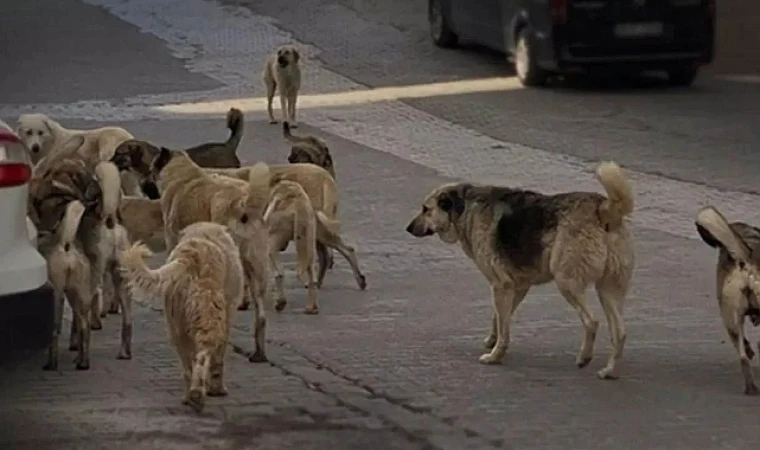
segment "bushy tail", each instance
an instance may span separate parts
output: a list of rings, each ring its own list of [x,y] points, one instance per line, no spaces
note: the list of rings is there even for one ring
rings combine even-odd
[[[634,208],[634,203],[632,191],[623,171],[617,163],[609,161],[600,163],[596,170],[596,177],[604,188],[607,194],[607,200],[601,205],[599,213],[602,221],[608,230],[615,230],[621,226],[624,217],[632,213]]]
[[[226,146],[235,152],[243,136],[244,126],[244,116],[241,110],[231,107],[227,114],[227,127],[231,133],[226,143]]]
[[[316,211],[316,214],[318,225],[324,228],[329,233],[333,235],[338,235],[340,232],[340,222],[329,218],[321,211]]]
[[[269,202],[270,190],[272,175],[269,167],[266,163],[260,162],[251,167],[249,171],[249,185],[248,196],[246,202],[246,208],[258,211],[261,218],[263,211]]]
[[[700,210],[696,217],[695,223],[699,234],[703,241],[712,247],[725,249],[732,258],[740,262],[746,262],[750,260],[751,254],[751,249],[743,239],[738,234],[733,231],[725,218],[718,210],[711,206],[708,206]]]
[[[297,136],[292,135],[290,126],[288,121],[283,121],[283,135],[285,139],[291,142],[296,143],[308,142],[308,139],[303,137]]]
[[[147,267],[143,258],[153,255],[147,246],[140,242],[136,242],[129,248],[121,252],[119,256],[119,264],[135,299],[139,302],[145,304],[142,300],[148,297],[164,297],[167,290],[173,285],[180,282],[185,272],[185,267],[177,261],[171,261],[159,268],[154,270]]]
[[[95,173],[102,192],[102,199],[103,203],[102,212],[107,228],[113,229],[117,221],[117,217],[119,205],[121,198],[121,181],[118,168],[114,163],[107,161],[102,161],[95,167]]]
[[[62,225],[60,229],[60,245],[63,246],[64,250],[68,250],[76,237],[77,231],[79,227],[81,219],[85,211],[85,207],[78,199],[67,203]]]

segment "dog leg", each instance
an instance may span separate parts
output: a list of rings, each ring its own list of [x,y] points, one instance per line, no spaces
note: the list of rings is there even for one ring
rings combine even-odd
[[[296,117],[296,107],[298,92],[296,89],[292,89],[288,94],[287,98],[288,108],[289,123],[292,128],[298,128]]]
[[[71,303],[71,299],[69,299],[69,304],[72,311],[72,318],[71,323],[70,330],[69,351],[79,351],[79,325],[76,313],[73,311],[76,311],[75,306]]]
[[[270,246],[271,251],[269,256],[270,260],[270,264],[275,274],[274,278],[275,282],[275,290],[276,294],[275,307],[275,311],[283,311],[287,304],[287,299],[284,292],[282,268],[279,262],[279,254],[274,247]]]
[[[132,359],[131,346],[133,332],[132,303],[131,293],[127,291],[126,284],[120,273],[119,265],[113,265],[112,274],[114,287],[115,299],[121,307],[122,314],[121,335],[121,344],[119,353],[117,359],[124,360],[128,360]]]
[[[330,266],[331,259],[329,257],[328,249],[325,245],[320,242],[316,242],[316,249],[318,264],[317,283],[317,287],[321,288],[327,270]]]
[[[558,278],[556,281],[560,292],[566,300],[578,313],[585,331],[580,350],[576,360],[576,365],[580,368],[587,366],[590,362],[593,356],[596,333],[598,328],[598,322],[593,316],[588,308],[586,298],[585,287],[579,287],[575,281],[571,280],[566,281]]]
[[[62,331],[62,325],[64,301],[63,291],[55,290],[54,295],[54,328],[48,354],[48,362],[42,369],[48,371],[57,370],[58,366],[59,347],[59,337]]]
[[[252,292],[254,308],[254,352],[249,358],[249,362],[256,363],[268,361],[265,348],[266,344],[265,339],[267,321],[264,306],[265,295],[267,291],[266,280],[267,274],[262,274],[263,276],[257,279],[253,278]]]
[[[497,331],[498,330],[496,312],[495,314],[495,310],[492,315],[491,331],[487,337],[483,340],[484,346],[487,350],[491,350],[495,345],[498,336]],[[523,289],[517,289],[514,300],[513,299],[512,314],[513,314],[524,299],[528,292],[530,287]]]
[[[207,391],[206,387],[209,381],[209,376],[211,360],[211,352],[206,348],[196,353],[193,363],[191,375],[190,388],[188,392],[188,397],[189,405],[195,412],[200,413],[204,409],[206,393]],[[205,345],[200,348],[206,347]]]
[[[313,265],[309,264],[306,268],[306,275],[308,279],[308,302],[306,307],[303,312],[306,314],[319,314],[319,307],[317,295],[318,291],[314,272]]]
[[[90,310],[90,326],[92,330],[102,330],[103,326],[102,325],[101,317],[106,317],[101,315],[101,313],[104,309],[104,305],[105,301],[103,293],[103,288],[101,283],[101,286],[97,288],[93,296],[91,304],[92,306]]]
[[[243,297],[241,303],[237,307],[238,310],[243,311],[248,310],[252,301],[252,296],[250,286],[250,284],[246,276],[246,280],[244,284],[244,292]]]
[[[120,306],[122,302],[123,288],[120,287],[122,282],[118,267],[118,263],[111,263],[107,275],[108,282],[107,285],[109,287],[110,291],[109,295],[111,299],[107,314],[119,314]]]
[[[216,347],[216,351],[212,354],[210,372],[209,388],[207,394],[209,396],[227,396],[228,392],[223,382],[224,374],[224,361],[226,349],[226,342]]]
[[[288,120],[288,116],[287,97],[283,94],[281,92],[280,97],[281,114],[283,122]]]
[[[745,382],[745,395],[755,396],[760,394],[760,391],[755,383],[749,358],[746,351],[743,325],[744,319],[741,313],[736,311],[731,302],[721,301],[720,305],[722,320],[730,338],[739,355],[740,365]]]
[[[361,272],[359,268],[358,261],[354,248],[345,244],[340,237],[341,236],[333,235],[329,237],[329,242],[324,242],[326,246],[336,249],[350,264],[356,282],[360,290],[365,290],[367,285],[366,278]],[[321,283],[318,279],[318,285],[321,286]]]
[[[607,320],[612,349],[607,365],[596,373],[600,379],[615,379],[619,378],[619,370],[617,365],[622,357],[626,339],[626,334],[625,327],[622,316],[622,306],[625,296],[625,292],[621,289],[617,287],[606,286],[602,284],[597,284],[596,289]]]
[[[77,307],[73,312],[77,315],[78,341],[78,355],[76,361],[76,370],[89,370],[90,364],[90,353],[91,325],[89,321],[92,309],[92,302],[94,298],[91,291],[81,288],[67,293],[76,298],[73,302]]]
[[[273,100],[275,93],[276,88],[276,84],[273,80],[265,79],[265,83],[267,91],[267,111],[269,119],[269,124],[276,124],[277,120],[274,118],[273,109]]]
[[[511,314],[513,309],[513,305],[520,294],[523,298],[527,290],[522,290],[518,292],[511,286],[508,287],[497,285],[491,287],[492,293],[492,298],[496,317],[497,335],[496,343],[490,353],[481,355],[479,361],[484,364],[500,364],[505,356],[510,340],[510,330]]]

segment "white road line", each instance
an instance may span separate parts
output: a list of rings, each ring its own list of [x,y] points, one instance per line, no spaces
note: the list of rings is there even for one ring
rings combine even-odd
[[[202,0],[165,0],[158,3],[152,0],[82,0],[88,3],[104,7],[117,16],[166,41],[169,49],[178,57],[185,59],[189,70],[201,72],[225,83],[228,87],[216,91],[164,95],[130,99],[127,105],[113,105],[103,102],[82,102],[66,105],[35,105],[40,109],[62,118],[89,118],[114,121],[154,117],[170,117],[193,111],[222,113],[228,107],[264,94],[259,75],[266,54],[279,44],[296,42],[290,35],[275,27],[272,19],[252,14],[244,8],[224,7]],[[300,120],[327,132],[435,169],[448,176],[555,192],[567,190],[601,190],[592,176],[593,165],[572,157],[493,139],[461,126],[445,121],[392,99],[375,103],[303,110]],[[729,192],[652,175],[629,172],[636,194],[636,209],[633,219],[636,224],[689,238],[696,238],[692,220],[699,208],[709,203],[716,205],[731,219],[760,222],[760,197],[741,193]],[[319,49],[299,43],[304,52],[304,94],[319,94],[359,91],[368,89],[324,68],[317,60]],[[20,110],[11,106],[0,108],[0,116],[17,114]],[[167,103],[185,103],[167,108],[156,108]],[[254,117],[263,119],[260,107],[256,107]],[[207,102],[230,99],[215,105]]]

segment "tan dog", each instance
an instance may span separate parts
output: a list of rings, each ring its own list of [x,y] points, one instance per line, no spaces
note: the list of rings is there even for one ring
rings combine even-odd
[[[722,320],[732,343],[739,354],[740,364],[745,382],[745,394],[755,396],[760,394],[754,379],[750,362],[755,353],[745,336],[744,327],[745,317],[749,317],[754,326],[760,325],[760,279],[758,268],[760,260],[756,251],[760,245],[760,229],[741,222],[728,223],[717,209],[709,206],[702,209],[698,214],[695,221],[699,235],[710,246],[719,249],[716,286],[718,302]]]
[[[288,158],[288,163],[307,163],[314,164],[323,168],[328,171],[335,180],[336,178],[333,161],[328,146],[320,139],[313,136],[296,136],[292,135],[288,122],[283,122],[283,135],[285,139],[292,143],[291,152]]]
[[[36,113],[34,114],[23,114],[19,116],[16,130],[31,153],[32,160],[35,165],[43,158],[66,146],[73,138],[82,137],[82,144],[75,150],[88,160],[93,165],[100,161],[109,161],[113,156],[118,145],[134,137],[123,128],[110,126],[87,130],[68,129],[46,115]],[[133,195],[141,195],[135,175],[126,173],[122,177],[122,184],[126,193]]]
[[[260,163],[250,168],[249,182],[211,176],[193,162],[185,152],[162,149],[151,165],[151,175],[156,181],[161,194],[161,202],[167,251],[171,251],[177,244],[180,231],[193,223],[206,221],[228,226],[233,237],[240,247],[243,266],[254,303],[254,332],[255,350],[249,359],[253,362],[266,362],[265,343],[266,318],[264,308],[268,279],[268,234],[262,216],[268,202],[271,176],[267,164]],[[241,309],[247,309],[247,303],[243,302]]]
[[[264,221],[269,229],[269,256],[271,264],[275,272],[275,288],[277,295],[275,307],[279,311],[283,310],[287,302],[284,292],[282,270],[279,260],[279,249],[285,246],[291,241],[295,241],[297,256],[297,275],[299,280],[306,283],[308,291],[308,301],[303,313],[310,314],[317,314],[319,310],[316,279],[313,268],[315,258],[317,231],[317,218],[308,196],[300,184],[290,181],[279,181],[272,189],[270,200],[264,215]]]
[[[277,48],[275,53],[268,56],[262,75],[267,92],[267,108],[270,124],[278,123],[274,117],[272,104],[276,89],[279,93],[283,121],[288,121],[293,128],[297,128],[296,115],[296,105],[301,85],[300,52],[292,45],[284,45]]]
[[[178,244],[171,252],[165,265],[155,270],[148,269],[143,258],[150,255],[150,249],[138,243],[122,254],[121,263],[136,297],[146,295],[163,298],[165,315],[171,341],[181,361],[186,389],[185,403],[199,413],[204,409],[206,396],[223,396],[228,394],[223,381],[225,352],[228,341],[232,308],[242,300],[244,275],[237,246],[224,226],[206,222],[199,222],[188,227],[180,233]]]
[[[94,169],[81,156],[61,159],[58,164],[41,172],[36,172],[30,182],[28,215],[40,233],[39,243],[40,251],[48,260],[51,281],[59,294],[56,303],[54,340],[48,366],[51,370],[57,368],[57,342],[62,321],[62,295],[66,294],[72,307],[73,314],[69,349],[78,350],[77,369],[86,371],[89,367],[90,328],[101,329],[100,316],[92,311],[93,303],[99,301],[97,294],[102,285],[108,257],[103,250],[109,243],[107,230],[113,229],[114,223],[108,219],[114,217],[116,206],[113,199],[118,196],[119,180],[114,166],[107,162],[100,162]],[[129,336],[123,331],[122,349],[129,349],[129,343],[123,341]],[[120,352],[120,358],[126,356]]]
[[[311,164],[296,163],[283,165],[269,165],[273,184],[283,180],[292,181],[301,185],[308,196],[315,210],[322,213],[325,219],[335,223],[340,223],[337,219],[338,205],[338,195],[336,182],[328,172],[321,167]],[[328,265],[328,248],[333,248],[343,255],[349,263],[358,286],[363,291],[366,287],[366,278],[359,268],[358,261],[354,248],[346,244],[337,233],[322,233],[318,231],[317,238],[317,253],[319,265],[317,284],[321,287]],[[206,169],[206,172],[223,175],[244,180],[248,179],[248,167],[238,169]],[[278,250],[284,251],[286,246]]]
[[[598,165],[596,176],[606,191],[607,197],[591,192],[573,192],[551,195],[513,188],[454,183],[443,185],[433,190],[422,203],[422,210],[407,226],[406,231],[418,238],[437,234],[443,242],[451,244],[459,242],[466,255],[472,259],[491,285],[494,308],[492,330],[484,343],[493,349],[479,358],[483,364],[501,363],[509,344],[511,316],[527,294],[531,286],[554,281],[564,297],[578,312],[584,328],[584,335],[576,363],[583,368],[591,361],[598,324],[587,307],[586,291],[589,284],[594,284],[608,322],[613,349],[606,367],[597,372],[600,378],[613,379],[619,376],[618,362],[622,357],[626,336],[622,315],[624,299],[628,291],[634,264],[634,255],[632,238],[623,219],[633,211],[633,196],[621,168],[611,161]]]

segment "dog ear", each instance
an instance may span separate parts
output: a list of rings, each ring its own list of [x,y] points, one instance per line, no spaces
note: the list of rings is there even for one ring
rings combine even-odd
[[[464,212],[465,206],[465,201],[464,196],[466,187],[453,187],[439,194],[437,202],[440,209],[454,216],[459,216]]]
[[[294,48],[293,51],[294,62],[297,63],[299,62],[300,58],[300,54],[298,50]]]
[[[52,135],[53,133],[53,128],[51,124],[51,122],[49,118],[43,118],[42,120],[42,124],[44,125],[48,132],[48,133]]]

